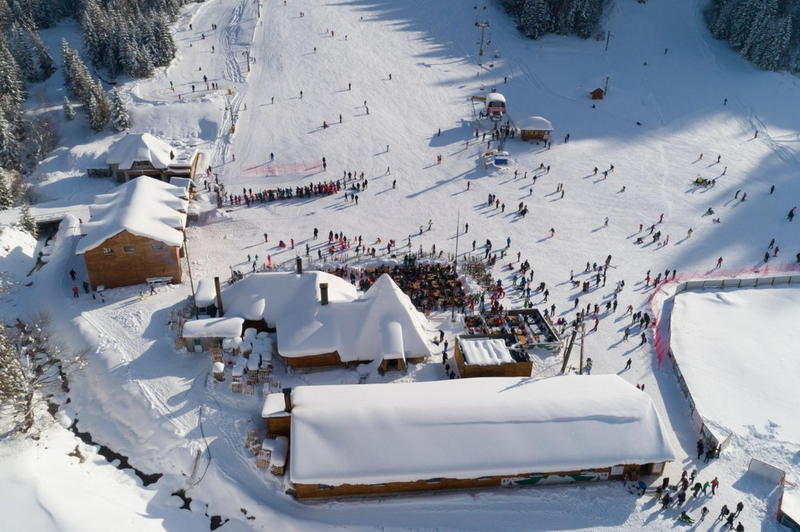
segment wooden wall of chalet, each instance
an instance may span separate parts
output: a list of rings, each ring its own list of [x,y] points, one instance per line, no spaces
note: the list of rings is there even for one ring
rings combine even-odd
[[[520,132],[521,139],[524,141],[535,140],[540,140],[544,139],[549,136],[550,131],[527,129],[522,129]]]
[[[345,484],[337,486],[329,486],[317,484],[295,484],[297,499],[326,498],[360,496],[370,496],[464,489],[476,489],[500,487],[503,479],[513,479],[524,480],[537,474],[526,474],[489,476],[473,479],[459,479],[445,478],[404,482],[392,482],[368,485],[364,484]],[[625,473],[630,478],[632,472],[639,472],[642,466],[634,464],[624,466],[622,474],[612,476],[610,467],[590,470],[597,474],[607,473],[609,480],[622,479]],[[545,473],[552,476],[567,476],[579,474],[583,471]]]
[[[146,278],[168,276],[173,278],[173,283],[182,282],[182,267],[180,259],[180,247],[173,247],[149,238],[137,236],[126,231],[122,231],[96,248],[85,253],[84,258],[92,287],[104,286],[110,288],[145,283]],[[133,253],[125,253],[125,247],[133,247]],[[105,248],[111,248],[113,253],[104,253]],[[154,250],[153,245],[161,246],[161,250]]]
[[[498,365],[475,365],[467,364],[464,358],[457,340],[454,354],[461,378],[488,377],[531,377],[533,366],[532,361],[522,362],[506,363]]]
[[[266,417],[265,419],[267,426],[267,431],[271,438],[274,438],[278,436],[283,436],[290,437],[291,417],[290,415],[284,415],[282,416]]]
[[[310,356],[285,358],[287,366],[293,369],[306,369],[313,368],[336,367],[341,367],[345,366],[336,350],[335,352]]]

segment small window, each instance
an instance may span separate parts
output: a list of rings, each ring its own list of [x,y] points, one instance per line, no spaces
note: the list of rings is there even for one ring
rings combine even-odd
[[[163,246],[162,244],[158,243],[159,244],[154,243],[152,244],[151,245],[151,249],[154,251],[158,251],[162,250]]]
[[[434,484],[441,483],[442,479],[437,477],[438,478],[433,478],[426,480],[426,483],[429,484]]]
[[[135,251],[135,250],[134,246],[124,246],[124,252],[127,253],[134,253]]]
[[[105,247],[107,248],[103,248],[103,253],[104,255],[108,255],[113,254],[113,248],[111,247]]]
[[[318,484],[318,489],[321,490],[332,490],[333,488],[333,486],[325,484]]]

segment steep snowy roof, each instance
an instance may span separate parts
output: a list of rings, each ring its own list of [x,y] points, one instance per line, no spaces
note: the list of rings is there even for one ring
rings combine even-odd
[[[521,130],[550,131],[553,131],[553,127],[551,122],[543,117],[533,116],[521,120],[517,122],[517,127]]]
[[[484,366],[489,365],[499,365],[505,363],[515,363],[505,343],[502,339],[495,339],[487,338],[475,339],[459,338],[458,341],[462,355],[467,364]]]
[[[328,283],[329,302],[356,300],[357,290],[353,285],[339,277],[323,272],[312,271],[300,274],[280,272],[257,273],[250,275],[225,289],[222,295],[223,303],[226,314],[240,316],[249,320],[264,319],[271,327],[282,317],[298,309],[306,309],[319,306],[320,294],[319,284]]]
[[[483,378],[433,382],[355,385],[301,386],[292,390],[291,482],[305,484],[368,484],[442,478],[475,478],[492,475],[509,475],[532,472],[545,473],[674,460],[675,455],[652,399],[616,375],[577,376],[571,375],[539,380],[519,378]]]
[[[99,246],[108,239],[123,231],[127,231],[135,235],[150,238],[172,246],[180,246],[183,241],[183,232],[186,222],[185,210],[188,202],[180,198],[184,190],[150,177],[141,177],[119,186],[108,193],[95,196],[95,204],[90,207],[91,219],[80,226],[84,236],[77,245],[76,254],[82,254]]]
[[[426,338],[426,319],[413,305],[409,297],[400,290],[388,274],[383,274],[362,297],[356,300],[334,302],[326,306],[319,305],[298,307],[292,312],[279,317],[277,322],[278,352],[288,358],[308,356],[337,351],[342,361],[371,360],[386,358],[418,357],[430,355],[430,346]]]
[[[185,322],[183,329],[183,336],[186,338],[231,338],[238,337],[241,331],[244,321],[242,318],[230,317],[212,318],[196,320],[192,320]]]
[[[170,153],[174,154],[176,150],[166,142],[148,133],[139,133],[137,134],[127,134],[110,147],[106,161],[108,165],[118,164],[120,169],[130,169],[135,161],[149,161],[155,169],[166,169],[171,161]]]
[[[290,415],[286,411],[284,393],[268,393],[265,398],[264,404],[262,408],[262,418],[275,417],[284,417]]]
[[[216,287],[213,279],[209,278],[201,278],[198,282],[195,294],[195,305],[200,308],[204,308],[216,303]],[[233,336],[239,336],[239,332],[237,334]]]

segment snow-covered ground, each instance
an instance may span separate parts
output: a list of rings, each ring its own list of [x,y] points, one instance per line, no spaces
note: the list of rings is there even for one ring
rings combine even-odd
[[[791,353],[800,340],[796,311],[800,306],[800,290],[790,285],[780,287],[710,289],[704,292],[686,291],[676,296],[672,317],[671,345],[680,369],[702,416],[725,434],[732,431],[741,436],[759,434],[781,441],[800,442],[800,428],[794,408],[797,393],[795,383],[800,371]]]
[[[676,269],[679,278],[747,273],[759,267],[771,237],[782,250],[769,266],[788,269],[800,247],[800,234],[785,218],[800,196],[798,153],[800,84],[794,76],[756,71],[723,43],[712,41],[695,0],[613,4],[606,21],[611,43],[552,36],[534,42],[521,37],[495,1],[483,6],[456,0],[359,0],[347,3],[267,0],[257,20],[257,3],[229,0],[188,5],[174,29],[179,56],[151,79],[130,81],[119,86],[132,103],[133,128],[208,151],[214,171],[229,192],[311,184],[363,171],[370,184],[357,205],[338,195],[226,208],[224,215],[208,215],[187,230],[193,278],[230,275],[230,267],[249,270],[248,253],[283,264],[310,245],[313,258],[328,245],[311,240],[313,228],[359,237],[382,252],[391,238],[404,247],[455,251],[457,219],[461,225],[458,253],[480,252],[487,237],[498,251],[509,237],[508,257],[498,260],[494,275],[510,283],[518,251],[550,290],[547,306],[539,294],[533,300],[540,309],[555,303],[557,316],[572,317],[573,307],[610,301],[617,281],[626,280],[617,314],[605,314],[585,344],[596,373],[618,373],[633,384],[644,383],[665,422],[678,459],[666,469],[673,481],[683,468],[699,467],[701,480],[720,477],[720,494],[688,502],[694,516],[706,504],[714,515],[723,504],[746,503],[741,518],[747,529],[777,530],[773,488],[744,473],[750,457],[763,457],[797,479],[800,441],[779,438],[763,423],[735,436],[722,459],[705,464],[693,460],[696,435],[670,367],[656,368],[653,345],[639,346],[637,326],[627,343],[621,337],[631,318],[620,315],[628,305],[650,312],[645,275]],[[185,304],[190,284],[162,288],[156,296],[138,300],[139,286],[106,291],[106,301],[71,297],[70,268],[85,279],[85,268],[73,250],[93,196],[114,187],[111,181],[84,177],[86,167],[102,166],[107,148],[118,136],[93,136],[80,119],[63,125],[63,143],[35,174],[40,200],[33,213],[70,212],[55,240],[48,264],[28,278],[37,254],[32,243],[10,238],[1,269],[15,276],[13,290],[1,294],[0,316],[7,318],[48,310],[60,337],[74,348],[91,347],[90,365],[74,376],[66,415],[146,473],[165,473],[157,484],[139,489],[128,475],[91,461],[79,466],[68,454],[78,442],[55,425],[39,443],[0,442],[2,490],[0,509],[15,522],[42,518],[54,530],[87,529],[87,523],[118,524],[75,504],[55,507],[43,487],[56,481],[23,468],[34,459],[56,472],[58,482],[84,483],[123,496],[131,529],[195,530],[204,512],[232,519],[222,530],[251,527],[267,530],[546,530],[672,530],[677,511],[659,512],[650,495],[638,500],[615,484],[301,504],[285,496],[283,481],[257,469],[242,440],[249,429],[262,428],[259,396],[232,395],[228,386],[210,383],[208,356],[176,352],[169,311]],[[474,129],[487,130],[469,99],[495,88],[506,96],[513,120],[542,115],[555,125],[552,148],[510,140],[511,168],[485,171],[479,156],[487,145],[474,139]],[[281,385],[434,380],[444,376],[435,360],[383,379],[372,364],[349,370],[286,376]],[[582,295],[568,283],[571,269],[579,281],[593,279],[584,266],[610,256],[609,284]],[[62,34],[78,46],[74,24],[46,31],[44,38],[57,51]],[[489,20],[487,53],[479,67],[476,20]],[[171,492],[184,488],[198,512],[179,511]],[[64,97],[58,75],[41,87],[55,103]],[[714,319],[713,339],[731,334],[735,320]],[[731,298],[741,320],[759,306]],[[593,102],[587,92],[608,82],[607,99]],[[717,180],[716,187],[696,188],[690,183],[699,176]],[[652,223],[670,244],[660,247],[648,234]],[[435,326],[456,333],[447,316],[434,316]],[[764,390],[787,375],[762,373]],[[489,193],[496,194],[506,210],[486,206]],[[797,297],[785,303],[787,317],[797,313]],[[293,239],[298,249],[278,249],[278,241]],[[520,201],[531,210],[525,218],[516,215]],[[203,74],[221,88],[206,91]],[[512,292],[502,303],[522,306]],[[8,266],[10,258],[24,256],[23,265]],[[207,195],[199,194],[205,210],[212,209]],[[721,255],[724,271],[711,271]],[[19,214],[0,213],[2,223]],[[718,382],[703,382],[712,394]]]

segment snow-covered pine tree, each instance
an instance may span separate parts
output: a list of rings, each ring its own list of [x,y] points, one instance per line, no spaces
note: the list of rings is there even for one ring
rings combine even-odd
[[[26,201],[22,206],[21,216],[20,223],[23,229],[30,234],[35,238],[38,238],[39,232],[38,225],[35,220],[31,215],[29,206]]]
[[[20,72],[8,46],[4,39],[0,39],[0,95],[3,95],[0,99],[0,104],[6,112],[11,112],[16,110],[25,98],[25,93]]]
[[[12,341],[7,334],[7,330],[4,324],[0,321],[0,404],[7,405],[15,405],[23,398],[27,390],[26,381],[20,359]]]
[[[73,120],[75,115],[75,111],[68,97],[65,94],[62,107],[64,112],[65,118],[68,120]]]
[[[517,26],[521,32],[532,39],[537,39],[550,31],[550,11],[545,0],[524,0],[517,17]]]
[[[71,93],[80,101],[85,104],[92,88],[93,82],[91,75],[75,50],[69,46],[65,40],[62,41],[63,71],[66,86]]]
[[[37,31],[27,30],[30,41],[35,51],[38,65],[38,81],[48,80],[57,69],[55,62],[48,48],[44,43],[39,35]]]
[[[14,202],[9,184],[9,180],[7,175],[5,171],[0,167],[0,211],[7,210],[13,207]]]
[[[757,50],[758,55],[753,61],[756,66],[762,70],[773,71],[783,67],[788,64],[789,51],[789,47],[791,40],[791,16],[786,16],[770,20],[770,27],[766,32],[766,36]]]
[[[98,132],[102,130],[108,123],[111,115],[111,103],[100,82],[96,82],[92,86],[88,101],[84,106],[87,112],[89,124],[93,131]]]
[[[4,112],[0,108],[0,167],[7,169],[18,169],[21,167],[20,136],[19,129],[16,124],[9,120]]]
[[[730,23],[730,33],[729,42],[732,47],[737,50],[741,50],[747,43],[753,28],[753,23],[752,19],[758,15],[760,0],[737,0],[732,8]]]
[[[151,30],[153,38],[151,42],[155,44],[150,56],[151,61],[154,66],[167,66],[171,62],[175,55],[176,47],[168,22],[164,17],[154,17],[151,21]]]
[[[750,17],[755,17],[755,21],[750,24],[749,33],[744,43],[741,48],[741,55],[758,66],[758,61],[764,53],[770,39],[770,33],[773,28],[773,26],[777,12],[777,0],[764,0],[759,2],[755,13],[750,13]]]
[[[50,0],[25,0],[26,10],[29,15],[28,20],[37,28],[49,28],[55,26],[61,13],[61,2]]]
[[[116,88],[112,92],[111,115],[111,126],[114,131],[119,132],[129,129],[130,125],[130,117],[127,109],[125,103]]]
[[[99,6],[96,0],[84,0],[82,9],[79,17],[79,21],[81,26],[81,36],[85,51],[89,58],[91,63],[96,67],[104,64],[108,50],[109,29],[110,25],[105,13]]]
[[[38,79],[38,70],[35,64],[32,52],[32,48],[25,33],[20,25],[16,23],[12,25],[9,38],[9,49],[18,67],[20,74],[22,80],[29,82],[36,82]]]

